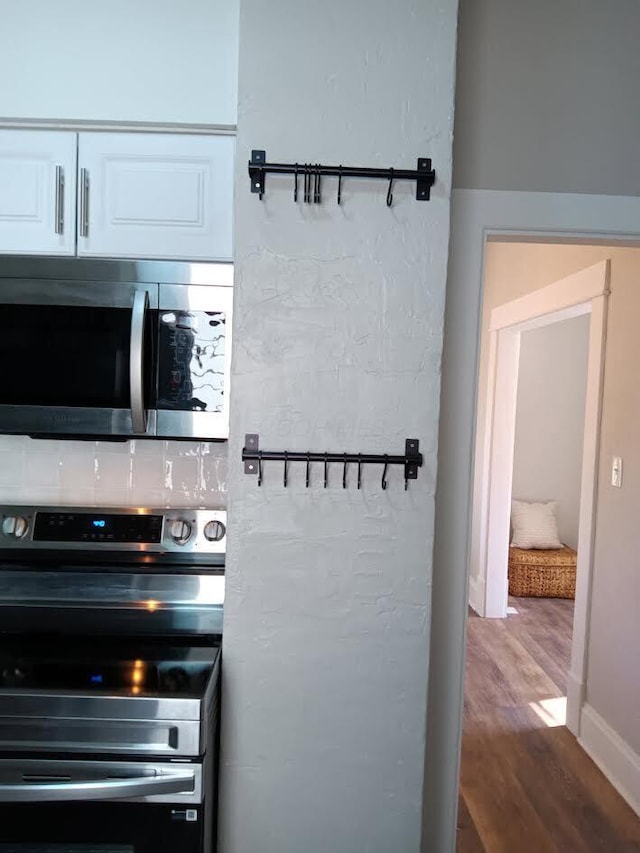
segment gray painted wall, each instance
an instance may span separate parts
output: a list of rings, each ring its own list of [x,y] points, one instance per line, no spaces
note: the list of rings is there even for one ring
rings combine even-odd
[[[454,187],[459,188],[568,192],[625,195],[640,195],[640,170],[637,153],[640,124],[637,84],[640,77],[640,52],[637,47],[640,30],[640,4],[635,0],[516,0],[461,0],[454,150]]]
[[[637,89],[640,55],[636,48],[640,6],[635,0],[600,3],[595,0],[460,0],[454,152],[454,184],[456,188],[637,195],[640,182],[635,144],[640,132]],[[432,645],[448,652],[432,657],[429,689],[428,746],[431,760],[442,772],[427,779],[427,800],[436,806],[427,825],[425,851],[453,851],[455,843],[455,807],[458,778],[456,757],[460,741],[460,718],[454,710],[462,701],[467,588],[468,526],[471,511],[472,425],[476,393],[481,285],[473,252],[454,237],[466,228],[472,203],[464,192],[454,199],[443,356],[442,417],[440,435],[434,555]],[[533,217],[529,227],[535,232],[547,218],[541,203],[539,219]],[[589,209],[585,209],[584,233],[595,227]],[[629,580],[629,564],[624,560],[625,581]],[[509,227],[509,219],[493,224]],[[606,619],[599,623],[604,637]]]
[[[612,253],[611,292],[608,317],[600,450],[598,495],[588,662],[587,701],[606,722],[635,753],[636,767],[640,753],[640,672],[637,653],[640,648],[640,574],[638,568],[640,549],[640,526],[637,521],[640,502],[640,390],[637,368],[640,358],[640,337],[638,333],[638,317],[640,313],[640,250],[620,249]],[[621,489],[611,486],[611,468],[614,455],[623,458],[623,480]]]
[[[449,223],[451,143],[456,4],[405,0],[393,6],[378,0],[367,5],[366,26],[359,6],[330,0],[319,9],[298,0],[244,0],[241,10],[234,343],[229,486],[230,521],[227,578],[220,826],[223,853],[418,852],[421,832],[440,366]],[[268,178],[264,201],[249,193],[246,163],[252,148],[265,148],[269,159],[371,165],[413,165],[419,155],[432,155],[439,179],[430,204],[417,203],[414,185],[397,184],[393,209],[385,207],[386,184],[345,181],[341,208],[335,202],[336,182],[325,181],[323,206],[294,205],[291,179]],[[363,488],[341,489],[341,469],[332,468],[330,488],[322,489],[320,466],[312,471],[312,487],[304,488],[304,466],[291,466],[289,488],[282,487],[282,464],[265,466],[264,487],[243,472],[240,456],[245,432],[258,432],[263,448],[398,451],[408,436],[419,437],[426,464],[406,493],[399,469],[390,473],[388,490],[380,489],[381,469],[365,468]]]
[[[522,333],[520,347],[512,492],[515,499],[534,501],[557,500],[557,517],[560,540],[573,548],[577,547],[579,518],[590,316],[585,315]]]

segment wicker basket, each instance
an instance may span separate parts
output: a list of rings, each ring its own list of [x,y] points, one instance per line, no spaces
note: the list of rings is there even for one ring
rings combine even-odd
[[[509,594],[516,597],[550,597],[574,599],[577,558],[577,551],[565,545],[562,549],[538,550],[526,550],[513,547],[509,547]]]

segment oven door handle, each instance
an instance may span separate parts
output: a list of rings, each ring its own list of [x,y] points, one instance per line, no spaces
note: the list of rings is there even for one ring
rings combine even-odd
[[[144,329],[147,309],[149,301],[148,294],[145,290],[135,290],[131,319],[130,348],[130,389],[132,428],[133,434],[144,434],[147,429],[147,420],[144,402]]]
[[[91,780],[75,782],[65,782],[13,784],[0,784],[0,802],[84,801],[104,801],[143,797],[164,794],[194,793],[195,787],[195,774],[191,771],[177,771],[169,774],[150,777],[144,776],[125,779],[112,778],[99,781]]]

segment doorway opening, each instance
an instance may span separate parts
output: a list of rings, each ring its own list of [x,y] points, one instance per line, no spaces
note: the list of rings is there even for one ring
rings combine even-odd
[[[583,699],[586,670],[587,631],[591,589],[591,573],[607,304],[610,266],[608,258],[511,299],[504,300],[505,288],[502,271],[503,255],[513,255],[514,243],[502,254],[499,241],[488,247],[480,366],[472,536],[470,606],[481,616],[499,618],[507,617],[512,510],[512,497],[536,496],[536,490],[555,489],[545,497],[557,507],[559,496],[571,493],[573,484],[566,484],[555,469],[567,463],[566,454],[558,453],[553,437],[544,436],[544,411],[533,428],[538,433],[523,450],[518,442],[518,487],[529,494],[513,494],[517,404],[522,341],[535,332],[547,347],[563,324],[583,318],[589,319],[582,417],[577,416],[584,426],[581,458],[578,462],[579,469],[566,474],[580,477],[577,506],[562,506],[563,518],[571,514],[575,521],[573,545],[577,546],[574,623],[567,700],[567,724],[573,733],[579,735],[579,714]],[[532,485],[526,472],[533,467],[543,481]],[[546,549],[550,543],[531,542],[533,549]],[[551,379],[539,374],[537,382],[550,384]],[[533,563],[540,563],[544,555],[536,554]],[[567,521],[563,533],[572,526]]]
[[[523,830],[532,849],[579,849],[588,844],[588,831],[570,816],[575,808],[607,811],[591,792],[602,786],[598,771],[572,735],[579,735],[585,691],[600,423],[610,265],[607,248],[495,239],[485,245],[484,303],[480,365],[471,555],[470,613],[467,628],[466,686],[460,785],[458,849],[512,849],[521,846]],[[561,505],[559,540],[577,548],[575,603],[569,598],[528,594],[513,599],[508,592],[512,511],[512,498],[543,507],[554,501]],[[561,437],[545,433],[545,414],[523,406],[523,382],[532,372],[531,357],[536,348],[541,361],[534,381],[549,387],[568,366],[569,355],[576,355],[584,370],[582,400],[576,395],[575,406],[582,406],[583,448],[574,447],[573,474],[568,473],[567,453],[551,459]],[[615,790],[607,790],[612,812],[603,815],[613,850],[620,843],[622,826],[616,825]],[[519,250],[526,257],[538,254],[536,271],[508,264]],[[572,501],[562,481],[562,473],[579,481]],[[551,354],[553,337],[573,336],[573,342]],[[495,294],[488,293],[492,274],[502,276]],[[548,547],[529,544],[528,548],[540,556]],[[582,439],[574,424],[576,446]],[[523,435],[522,418],[530,435]],[[493,263],[502,248],[504,257]],[[560,257],[551,262],[555,249]]]

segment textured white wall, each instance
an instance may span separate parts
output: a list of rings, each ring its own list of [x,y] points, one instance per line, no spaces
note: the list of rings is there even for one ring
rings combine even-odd
[[[0,436],[0,502],[29,504],[38,503],[53,505],[148,506],[224,508],[226,501],[227,475],[227,444],[208,442],[146,441],[115,442],[36,440],[20,436]]]
[[[532,501],[556,500],[558,504],[558,525],[561,542],[577,548],[585,407],[590,315],[585,315],[545,327],[525,332],[521,336],[516,415],[516,425],[513,470],[513,498]]]
[[[416,852],[420,845],[440,364],[448,237],[456,6],[419,0],[359,4],[245,0],[241,6],[239,106],[236,202],[236,267],[229,490],[230,523],[227,574],[220,828],[222,853]],[[430,204],[415,201],[415,185],[397,184],[393,209],[385,206],[386,183],[344,180],[342,207],[335,204],[336,181],[324,181],[322,206],[293,204],[293,179],[268,176],[264,201],[251,194],[245,165],[252,148],[264,148],[270,160],[415,167],[417,156],[432,156],[439,177]],[[426,465],[405,493],[400,470],[391,471],[387,491],[380,489],[381,468],[365,468],[360,492],[350,471],[350,489],[342,491],[340,468],[332,467],[330,488],[323,490],[321,465],[313,468],[311,488],[304,487],[304,466],[292,464],[290,487],[282,488],[282,464],[266,464],[263,488],[243,472],[240,456],[244,433],[257,431],[263,448],[399,452],[407,436],[419,438]]]
[[[97,0],[88,3],[83,0],[30,0],[26,2],[0,0],[0,117],[8,118],[218,124],[236,124],[237,100],[238,0],[134,0]]]

